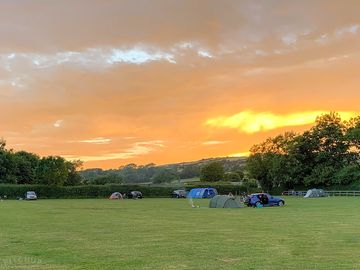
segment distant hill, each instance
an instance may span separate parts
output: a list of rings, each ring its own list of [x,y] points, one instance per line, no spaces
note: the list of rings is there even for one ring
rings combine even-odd
[[[211,162],[217,162],[221,163],[224,167],[225,171],[229,171],[231,170],[235,167],[244,167],[246,163],[247,158],[245,157],[219,157],[215,158],[208,158],[195,161],[185,162],[175,163],[171,164],[159,165],[156,167],[175,168],[182,168],[188,166],[200,166],[200,167],[207,164]]]
[[[223,165],[225,172],[242,170],[245,165],[247,158],[245,157],[220,157],[216,158],[210,158],[194,161],[160,165],[151,164],[143,165],[130,164],[123,166],[118,169],[103,170],[99,168],[93,168],[84,170],[80,172],[84,180],[89,183],[98,183],[100,178],[102,183],[116,179],[125,183],[129,184],[150,183],[148,182],[161,183],[169,182],[176,180],[198,178],[200,174],[201,167],[212,162],[218,162]]]

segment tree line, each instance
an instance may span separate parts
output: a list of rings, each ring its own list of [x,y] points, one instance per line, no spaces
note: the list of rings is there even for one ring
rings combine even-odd
[[[156,165],[152,163],[144,165],[138,165],[133,163],[122,166],[117,169],[103,170],[99,168],[82,170],[80,173],[86,184],[97,184],[120,183],[128,184],[149,183],[159,184],[168,183],[173,183],[185,179],[197,178],[202,181],[207,182],[227,181],[240,182],[244,177],[243,170],[244,164],[244,159],[218,158],[208,159],[195,162],[183,163],[164,165]]]
[[[52,156],[40,157],[39,155],[25,151],[16,151],[6,148],[6,141],[0,138],[0,184],[19,184],[61,186],[95,185],[116,184],[127,184],[152,183],[156,184],[171,183],[177,183],[182,179],[196,178],[206,182],[226,181],[238,182],[243,180],[244,176],[242,168],[244,167],[244,159],[220,158],[216,158],[206,159],[195,162],[182,163],[156,166],[154,163],[143,165],[138,165],[133,163],[122,166],[116,169],[104,170],[99,168],[80,170],[82,163],[80,160],[74,161],[68,161],[59,156]]]
[[[82,161],[66,161],[63,157],[55,156],[40,157],[36,154],[25,151],[14,151],[11,149],[6,149],[6,141],[0,138],[0,183],[15,184],[44,184],[42,185],[73,186],[78,185],[82,183],[82,178],[77,170],[82,166]]]
[[[144,165],[129,164],[122,166],[117,169],[103,170],[98,168],[79,171],[82,165],[82,161],[68,161],[61,157],[55,156],[40,157],[36,154],[24,151],[15,151],[6,149],[6,142],[1,138],[0,143],[0,183],[21,184],[38,184],[64,186],[87,185],[157,183],[175,183],[182,179],[197,178],[204,182],[240,182],[247,187],[256,187],[259,183],[263,190],[270,190],[276,188],[290,189],[298,187],[360,186],[360,116],[343,122],[339,114],[333,112],[317,117],[314,127],[301,133],[289,132],[273,137],[253,146],[250,150],[250,155],[245,164],[245,159],[223,158],[208,159],[192,162],[164,165],[158,166],[152,163]]]
[[[288,132],[267,139],[262,143],[254,145],[250,151],[250,156],[247,161],[246,169],[250,177],[256,179],[264,190],[270,190],[277,187],[282,187],[286,189],[290,189],[298,186],[309,187],[346,186],[352,185],[360,187],[360,116],[353,118],[348,121],[343,121],[338,113],[332,112],[317,117],[315,125],[302,133]]]

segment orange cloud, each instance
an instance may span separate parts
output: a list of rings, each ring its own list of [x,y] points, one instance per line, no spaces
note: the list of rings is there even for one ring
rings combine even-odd
[[[134,144],[129,148],[119,152],[116,152],[98,155],[81,156],[69,155],[63,155],[63,157],[72,160],[77,160],[79,159],[85,162],[94,161],[119,160],[117,159],[128,159],[133,158],[139,156],[148,154],[157,150],[164,147],[163,141],[159,140],[154,140],[156,141],[138,142]],[[94,142],[97,143],[99,142]]]
[[[262,112],[244,111],[234,115],[226,117],[218,117],[210,119],[206,121],[206,125],[219,128],[227,128],[236,129],[241,132],[249,133],[250,134],[258,132],[272,130],[280,128],[287,127],[301,126],[308,125],[314,123],[317,116],[327,113],[326,111],[312,111],[295,113],[287,114],[277,114],[269,112]],[[339,112],[339,113],[343,120],[348,120],[353,117],[359,114],[355,112]]]

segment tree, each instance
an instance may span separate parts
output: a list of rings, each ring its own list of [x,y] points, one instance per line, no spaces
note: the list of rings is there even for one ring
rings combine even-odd
[[[64,183],[64,185],[69,186],[81,185],[83,179],[82,178],[78,171],[78,169],[82,167],[83,163],[81,160],[75,160],[73,161],[67,161],[66,164],[68,175]]]
[[[180,169],[179,173],[179,177],[182,179],[187,179],[197,177],[200,175],[200,169],[198,165],[188,164],[186,165],[184,165],[183,168]]]
[[[159,183],[170,182],[174,180],[178,179],[176,173],[169,169],[165,168],[161,168],[156,171],[152,178],[152,181],[155,183]]]
[[[122,176],[119,174],[114,172],[110,172],[106,174],[98,177],[93,180],[93,184],[101,185],[108,184],[122,184],[123,182]]]
[[[360,183],[360,166],[357,164],[353,164],[343,168],[335,174],[335,183],[339,185],[348,185],[352,183],[356,183],[356,182]]]
[[[345,138],[346,128],[345,124],[341,120],[340,115],[332,111],[331,113],[320,116],[316,119],[316,124],[310,131],[312,138],[316,141],[317,149],[316,149],[319,154],[317,157],[317,161],[320,162],[325,161],[329,164],[336,167],[341,166],[347,161],[347,155],[349,146]]]
[[[240,175],[238,174],[240,173],[234,172],[226,172],[224,175],[224,181],[231,182],[240,182],[242,179]]]
[[[242,184],[246,189],[246,192],[249,193],[250,193],[252,189],[258,188],[258,182],[254,179],[244,178]]]
[[[12,152],[2,148],[2,150],[0,150],[0,183],[8,183],[15,184],[17,183],[17,179],[16,174],[17,176],[17,170],[16,161]]]
[[[39,162],[38,166],[36,170],[37,179],[37,183],[47,185],[56,185],[60,186],[64,184],[68,177],[69,173],[68,169],[67,162],[64,158],[57,156],[49,156],[47,157],[43,157]]]
[[[2,138],[0,138],[0,151],[4,151],[6,146],[6,141]]]
[[[349,147],[350,153],[351,153],[357,158],[355,159],[359,159],[360,149],[360,116],[353,118],[346,122],[347,127],[347,131],[345,136],[350,148]]]
[[[293,187],[298,184],[310,186],[327,186],[339,183],[339,174],[344,178],[343,183],[346,183],[356,175],[356,169],[351,165],[357,165],[359,161],[360,139],[360,118],[355,118],[347,123],[342,122],[339,114],[332,112],[317,117],[315,125],[309,130],[299,135],[292,133],[288,133],[267,139],[263,142],[254,146],[250,149],[251,154],[247,162],[247,169],[251,177],[258,180],[263,189],[267,190],[276,187],[283,186],[289,188]]]
[[[0,141],[0,183],[9,183],[16,184],[16,178],[17,170],[16,161],[12,150],[7,150],[6,147],[6,142],[5,140],[1,138]]]
[[[144,182],[144,180],[142,176],[138,173],[138,167],[136,164],[132,163],[121,167],[119,169],[123,178],[126,183],[135,183]]]
[[[273,187],[271,177],[270,175],[271,157],[274,154],[268,153],[252,153],[249,157],[247,161],[246,167],[248,172],[251,179],[256,179],[259,183],[263,190],[268,191]]]
[[[212,162],[210,163],[205,165],[201,168],[200,175],[200,180],[203,181],[211,182],[222,181],[224,178],[224,169],[222,164],[218,162]]]
[[[14,154],[14,159],[17,167],[16,174],[17,183],[20,184],[34,184],[36,180],[36,169],[38,165],[40,159],[38,155],[29,152],[23,151],[19,151]]]

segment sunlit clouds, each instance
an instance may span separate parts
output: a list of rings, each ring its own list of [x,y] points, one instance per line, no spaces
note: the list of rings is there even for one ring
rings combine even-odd
[[[77,141],[81,143],[98,144],[109,144],[111,141],[112,140],[108,138],[98,137],[98,138],[83,140],[82,140]]]
[[[359,111],[360,90],[360,2],[347,3],[339,0],[298,1],[252,0],[195,1],[191,0],[112,1],[79,0],[71,1],[24,1],[2,0],[0,5],[0,137],[6,139],[9,148],[34,152],[40,155],[59,155],[71,159],[83,159],[85,167],[115,168],[128,163],[144,164],[153,162],[159,164],[196,160],[209,157],[246,155],[252,145],[286,130],[302,131],[310,126],[319,114],[337,110],[345,120]]]
[[[94,161],[104,161],[108,160],[127,159],[133,158],[139,156],[145,155],[164,147],[164,142],[160,140],[154,140],[156,141],[140,142],[134,143],[132,146],[126,149],[109,153],[97,155],[87,156],[65,155],[65,158],[72,160],[76,160],[79,159],[85,162]],[[94,141],[100,141],[98,140],[91,140]],[[85,142],[87,141],[82,141]]]
[[[250,152],[241,152],[239,153],[235,153],[228,155],[231,157],[248,157],[250,154]]]
[[[57,128],[61,127],[62,123],[63,125],[63,120],[56,120],[53,124],[54,127]]]
[[[201,144],[206,145],[214,145],[225,144],[229,142],[227,141],[219,141],[213,140],[215,141],[206,141]]]
[[[244,111],[228,117],[219,117],[207,120],[205,125],[221,128],[229,128],[236,129],[241,132],[249,133],[250,134],[258,132],[271,130],[280,128],[287,127],[303,126],[315,123],[316,117],[329,112],[325,111],[317,111],[305,112],[286,114],[276,114],[269,112],[262,112]],[[360,112],[339,112],[339,113],[343,120],[348,120],[353,117],[360,114]]]

